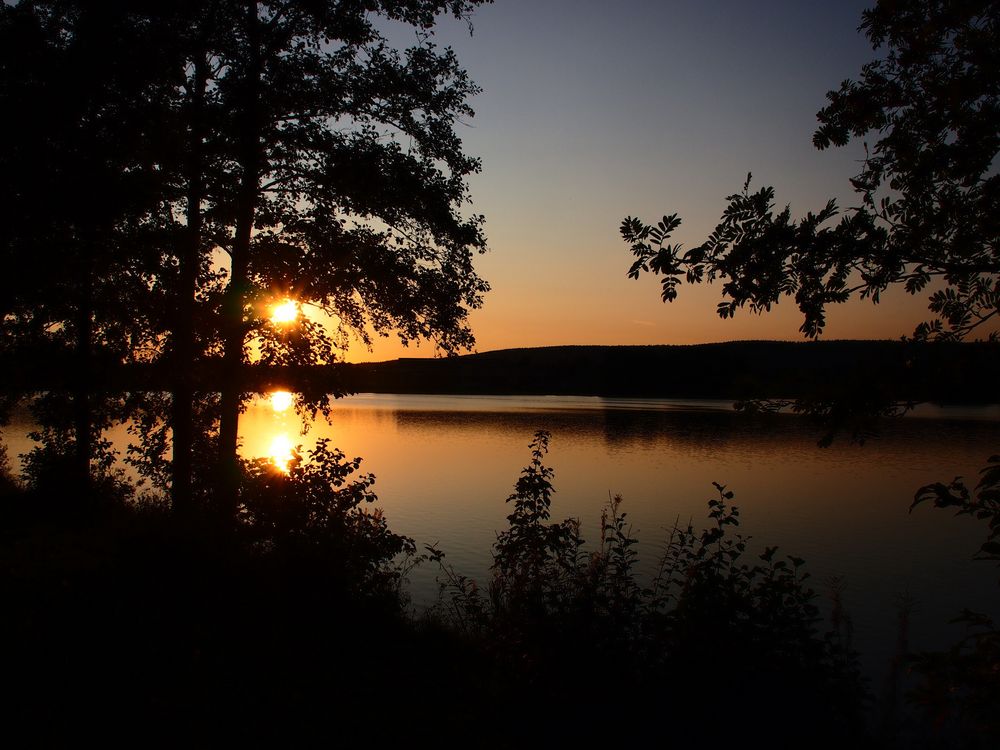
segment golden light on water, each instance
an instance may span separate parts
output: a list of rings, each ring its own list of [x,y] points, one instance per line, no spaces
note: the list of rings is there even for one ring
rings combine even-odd
[[[293,396],[291,392],[280,390],[270,393],[270,400],[273,411],[278,412],[283,412],[289,409],[293,403]]]
[[[271,318],[272,323],[277,324],[289,324],[295,322],[299,314],[299,309],[297,303],[292,300],[286,300],[272,307]]]
[[[268,456],[276,467],[284,473],[288,473],[290,464],[294,457],[293,448],[293,444],[287,435],[283,434],[279,434],[273,438],[268,451]]]

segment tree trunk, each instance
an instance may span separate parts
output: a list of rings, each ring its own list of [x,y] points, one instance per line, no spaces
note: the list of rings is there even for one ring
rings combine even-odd
[[[208,71],[204,53],[199,50],[196,56],[190,103],[191,113],[187,202],[187,232],[181,254],[179,268],[180,284],[175,325],[174,368],[175,383],[172,401],[172,499],[174,511],[180,515],[190,515],[193,508],[192,485],[192,450],[194,435],[193,412],[193,371],[195,355],[194,334],[194,319],[196,308],[197,281],[202,241],[202,203],[204,188],[202,144],[203,140],[203,107]]]
[[[90,488],[90,461],[93,447],[90,393],[92,387],[91,358],[93,293],[91,272],[88,259],[84,258],[80,291],[76,314],[76,376],[74,382],[73,404],[75,439],[73,467],[81,488]]]
[[[221,394],[220,450],[219,467],[220,511],[231,515],[236,509],[240,475],[238,452],[238,431],[241,400],[246,326],[244,316],[248,279],[250,244],[259,185],[260,133],[259,106],[261,67],[257,2],[247,2],[247,25],[248,51],[247,74],[244,83],[240,139],[240,160],[242,176],[237,206],[236,228],[231,253],[231,274],[224,301],[225,348],[223,362],[224,383]]]

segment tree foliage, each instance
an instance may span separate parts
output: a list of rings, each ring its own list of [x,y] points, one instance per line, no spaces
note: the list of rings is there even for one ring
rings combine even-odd
[[[917,654],[913,660],[914,669],[922,678],[922,683],[915,689],[913,698],[939,725],[951,720],[966,729],[970,728],[987,742],[1000,739],[1000,723],[996,710],[1000,697],[1000,682],[996,679],[1000,666],[1000,627],[989,613],[965,609],[952,621],[966,626],[966,634],[947,651]],[[987,524],[987,535],[974,559],[1000,563],[1000,455],[992,455],[982,470],[980,479],[972,490],[963,478],[957,477],[949,483],[934,483],[917,490],[910,511],[922,503],[931,502],[935,507],[955,509],[955,515],[967,515]]]
[[[329,446],[329,441],[321,439],[304,455],[295,457],[286,474],[264,458],[246,463],[246,477],[238,529],[243,539],[260,552],[308,562],[338,576],[340,586],[361,596],[386,595],[401,602],[403,580],[407,564],[415,559],[414,540],[391,532],[380,508],[367,508],[378,499],[372,488],[376,479],[371,473],[358,475],[361,458],[347,459],[343,452]]]
[[[1000,142],[1000,8],[988,0],[882,0],[864,13],[861,26],[879,57],[863,67],[859,81],[848,80],[826,95],[830,103],[818,113],[819,126],[812,140],[818,149],[845,145],[853,138],[865,139],[866,158],[861,172],[850,182],[861,203],[842,212],[834,201],[797,221],[788,206],[778,212],[772,187],[751,191],[749,174],[741,192],[730,195],[720,222],[705,242],[687,251],[669,239],[681,222],[675,213],[652,225],[627,216],[620,231],[636,258],[628,273],[636,279],[643,271],[662,276],[662,300],[674,300],[680,282],[724,281],[718,314],[725,319],[746,306],[754,312],[767,311],[783,297],[793,297],[803,315],[802,333],[814,338],[824,331],[826,307],[856,297],[877,302],[888,286],[901,283],[910,295],[926,293],[932,318],[915,329],[915,338],[961,338],[986,332],[995,339],[1000,308],[1000,179],[996,169]]]
[[[327,364],[340,360],[354,337],[369,346],[374,336],[397,335],[405,344],[427,338],[447,354],[473,346],[467,315],[489,287],[473,270],[474,257],[486,249],[482,217],[469,212],[468,176],[480,169],[478,160],[464,154],[456,126],[473,115],[468,100],[478,92],[451,50],[434,44],[434,26],[446,14],[465,20],[483,0],[380,0],[376,2],[196,0],[167,4],[136,0],[94,4],[72,0],[26,0],[0,6],[0,107],[21,116],[3,119],[0,257],[12,271],[1,282],[4,343],[25,361],[52,369],[52,359],[29,359],[40,350],[73,357],[77,444],[85,466],[92,457],[100,430],[94,393],[106,370],[142,361],[160,369],[172,396],[127,400],[133,420],[145,426],[150,454],[136,457],[158,482],[170,478],[178,502],[190,503],[192,474],[205,467],[202,435],[212,436],[221,463],[235,468],[239,412],[248,393],[259,387],[246,367]],[[270,321],[270,306],[287,297],[312,314],[287,327]],[[332,387],[308,389],[300,385],[299,407],[322,408]],[[165,428],[173,447],[173,475],[153,465],[165,456]],[[399,46],[389,38],[408,26],[415,41]]]
[[[296,335],[317,340],[312,359],[331,360],[336,343],[315,327],[287,335],[267,325],[267,302],[286,295],[322,308],[340,326],[369,341],[369,326],[378,334],[396,333],[405,341],[434,337],[447,352],[473,343],[464,315],[486,288],[471,268],[473,254],[485,248],[480,216],[463,217],[460,211],[469,198],[465,177],[479,169],[479,161],[464,154],[455,127],[460,118],[473,116],[467,100],[478,91],[461,69],[453,51],[435,46],[430,31],[442,11],[466,15],[476,3],[435,3],[411,0],[375,3],[371,7],[340,3],[258,3],[216,22],[234,26],[211,55],[210,84],[226,119],[209,136],[219,141],[224,155],[218,187],[208,192],[207,211],[226,230],[218,245],[232,256],[241,220],[251,223],[244,294],[247,334],[269,340],[269,362],[298,361]],[[378,22],[379,16],[415,25],[422,32],[416,45],[400,52],[389,44]]]

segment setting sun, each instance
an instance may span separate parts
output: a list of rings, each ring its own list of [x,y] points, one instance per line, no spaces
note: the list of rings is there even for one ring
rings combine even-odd
[[[282,390],[278,390],[271,393],[270,400],[273,411],[278,412],[282,412],[287,410],[293,405],[293,396],[290,392]]]
[[[275,466],[281,471],[285,473],[289,473],[289,466],[294,457],[293,445],[287,435],[281,434],[274,437],[270,445],[268,453],[269,457]]]
[[[298,306],[296,302],[292,300],[287,300],[273,307],[271,315],[271,321],[276,324],[286,324],[294,322],[297,318],[299,314]]]

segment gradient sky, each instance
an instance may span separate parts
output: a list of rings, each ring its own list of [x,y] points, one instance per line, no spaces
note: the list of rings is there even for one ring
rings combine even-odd
[[[498,0],[476,12],[472,37],[464,24],[449,21],[437,30],[436,43],[454,47],[461,63],[484,91],[472,101],[477,117],[459,128],[469,154],[481,157],[484,169],[470,180],[474,212],[485,214],[490,253],[479,258],[478,271],[494,288],[471,318],[479,352],[509,347],[572,344],[674,344],[762,338],[800,340],[800,315],[790,299],[763,317],[741,310],[734,321],[716,318],[720,286],[682,286],[677,302],[660,303],[658,279],[647,275],[636,281],[625,276],[632,257],[617,231],[621,220],[630,213],[650,222],[675,211],[684,221],[674,237],[688,247],[700,244],[716,224],[728,194],[739,191],[749,170],[756,185],[774,184],[779,205],[789,202],[796,218],[835,197],[842,206],[854,203],[847,179],[859,172],[860,146],[820,152],[810,142],[827,91],[858,72],[875,54],[857,28],[868,1],[768,0],[752,3],[722,0],[644,2],[637,0]],[[926,301],[892,289],[878,307],[863,301],[831,308],[825,338],[898,338],[927,316]],[[348,357],[356,361],[434,355],[433,345],[404,349],[393,340],[378,342],[371,354],[359,346]]]

